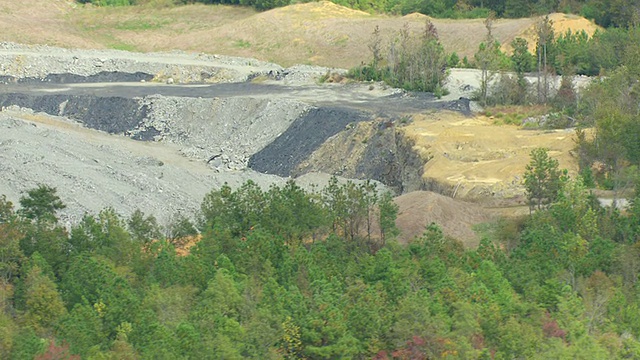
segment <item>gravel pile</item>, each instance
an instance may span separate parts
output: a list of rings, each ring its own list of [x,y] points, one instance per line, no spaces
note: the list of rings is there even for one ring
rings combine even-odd
[[[142,98],[140,104],[149,108],[149,114],[138,128],[132,131],[130,135],[134,137],[141,132],[146,133],[151,129],[155,130],[154,140],[178,145],[182,154],[189,158],[205,161],[218,172],[232,170],[232,171],[245,169],[250,156],[265,147],[285,131],[309,106],[297,101],[281,99],[276,101],[262,98],[218,98],[210,99],[175,97],[166,97],[159,95]]]
[[[17,202],[23,192],[42,183],[57,188],[62,199],[67,205],[62,217],[65,222],[72,223],[79,221],[85,212],[95,213],[107,207],[113,207],[121,214],[127,216],[136,209],[155,215],[165,222],[172,214],[181,213],[190,216],[196,211],[204,195],[226,182],[234,186],[239,185],[250,179],[264,186],[284,181],[279,178],[247,171],[229,172],[221,175],[213,172],[201,162],[187,162],[178,154],[177,149],[166,144],[145,143],[84,128],[66,119],[35,113],[22,109],[11,108],[0,112],[0,194],[6,194],[11,201]]]
[[[191,217],[195,215],[205,194],[226,184],[236,188],[250,179],[266,190],[272,184],[283,186],[287,178],[258,173],[252,170],[215,172],[202,161],[190,161],[185,159],[178,145],[167,143],[143,142],[86,128],[63,117],[52,116],[17,107],[9,107],[0,111],[0,193],[16,204],[25,191],[44,184],[57,188],[58,194],[67,206],[60,214],[62,223],[69,226],[78,222],[86,213],[94,214],[110,206],[126,218],[137,209],[156,216],[162,224],[168,224],[176,213]],[[321,188],[326,184],[329,178],[327,174],[307,174],[295,180],[306,189]],[[377,185],[381,191],[386,188],[381,184]]]
[[[154,76],[159,81],[188,83],[193,82],[233,82],[244,81],[255,73],[267,73],[271,71],[281,71],[281,67],[275,64],[252,59],[215,55],[186,53],[179,51],[168,53],[135,53],[113,50],[80,50],[59,48],[40,45],[30,46],[4,42],[0,44],[0,75],[18,78],[39,78],[44,79],[50,74],[73,74],[83,76],[89,76],[104,72],[147,73]]]

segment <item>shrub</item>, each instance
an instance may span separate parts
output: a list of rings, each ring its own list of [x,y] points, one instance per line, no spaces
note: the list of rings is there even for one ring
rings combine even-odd
[[[378,27],[374,30],[372,43],[370,47],[373,59],[367,64],[363,64],[350,70],[347,76],[360,81],[384,81],[389,85],[411,91],[420,91],[431,92],[438,96],[445,94],[444,83],[448,75],[447,63],[451,58],[446,56],[443,48],[438,39],[437,31],[434,25],[427,19],[424,32],[419,36],[410,31],[407,24],[399,32],[387,48],[386,63],[383,63],[383,51]]]
[[[530,103],[531,94],[529,94],[530,84],[523,78],[507,74],[502,74],[496,83],[491,86],[489,90],[489,95],[487,99],[487,105],[522,105]]]

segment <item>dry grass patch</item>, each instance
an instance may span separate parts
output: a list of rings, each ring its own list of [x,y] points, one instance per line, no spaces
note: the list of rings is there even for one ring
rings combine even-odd
[[[68,21],[88,34],[93,38],[98,39],[107,47],[119,48],[123,44],[139,51],[147,52],[151,51],[192,50],[193,41],[188,38],[197,38],[203,29],[212,30],[232,23],[255,14],[253,9],[218,5],[209,5],[195,4],[182,6],[157,8],[143,5],[139,6],[108,8],[85,6],[80,8],[69,17]],[[188,33],[188,37],[183,36]]]
[[[535,117],[551,113],[551,109],[548,105],[521,105],[497,106],[487,107],[481,114],[493,120],[494,125],[516,125],[518,126],[522,124],[523,120],[529,117]]]

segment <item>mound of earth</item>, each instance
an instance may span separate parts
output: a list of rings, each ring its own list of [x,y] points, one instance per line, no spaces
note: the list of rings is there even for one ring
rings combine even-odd
[[[400,243],[406,243],[412,239],[421,236],[429,225],[433,223],[438,224],[446,235],[459,240],[469,247],[477,247],[479,240],[473,229],[475,225],[490,221],[493,217],[479,205],[457,200],[430,191],[416,191],[399,196],[394,200],[399,207],[399,213],[396,224],[401,231],[399,239]]]
[[[313,183],[317,171],[349,177],[378,179],[401,193],[416,190],[432,190],[450,197],[420,192],[398,198],[401,209],[399,225],[405,232],[403,241],[421,233],[432,221],[440,224],[448,235],[464,240],[470,247],[478,243],[470,227],[488,218],[480,209],[456,199],[517,199],[522,193],[521,178],[531,148],[544,146],[568,169],[575,171],[575,164],[569,153],[573,145],[571,132],[524,131],[513,126],[495,126],[492,119],[468,116],[469,100],[463,99],[474,87],[468,79],[479,77],[471,70],[453,72],[451,95],[439,100],[424,94],[409,94],[377,84],[319,84],[315,79],[331,70],[312,66],[317,64],[346,68],[368,60],[368,44],[373,27],[378,26],[387,39],[407,24],[412,31],[421,32],[427,17],[414,14],[402,18],[367,14],[326,2],[298,4],[261,13],[239,7],[191,5],[168,8],[135,7],[99,8],[60,0],[25,2],[0,0],[0,28],[6,41],[111,50],[78,51],[45,46],[0,44],[0,81],[7,82],[0,90],[2,106],[16,105],[46,112],[54,117],[13,108],[0,112],[0,191],[16,202],[21,192],[42,183],[58,187],[70,209],[66,220],[77,220],[85,211],[94,212],[111,205],[125,215],[138,207],[161,218],[176,212],[194,212],[204,193],[226,182],[234,185],[250,179],[264,185],[284,182],[283,176],[300,176]],[[486,34],[482,20],[451,20],[433,19],[446,50],[471,57]],[[496,20],[494,34],[503,45],[530,29],[537,19]],[[125,73],[136,79],[128,83],[90,84]],[[116,123],[117,112],[96,109],[135,109],[127,123]],[[112,50],[173,51],[169,53],[136,53]],[[79,126],[77,122],[112,133],[108,134]],[[253,58],[209,55],[205,53],[219,53]],[[28,87],[13,94],[9,88]],[[284,69],[280,65],[306,64]],[[246,168],[247,163],[265,173]],[[137,142],[128,137],[156,142]],[[436,112],[444,108],[459,112]]]
[[[584,31],[591,37],[597,30],[602,28],[586,18],[577,15],[558,13],[554,13],[549,15],[549,18],[552,22],[553,29],[556,37],[561,34],[565,34],[568,30],[574,33]],[[531,53],[535,53],[536,49],[536,41],[537,37],[536,32],[536,25],[534,23],[516,36],[524,39],[528,41],[528,48]],[[503,42],[502,49],[508,53],[509,53],[513,50],[509,42]]]

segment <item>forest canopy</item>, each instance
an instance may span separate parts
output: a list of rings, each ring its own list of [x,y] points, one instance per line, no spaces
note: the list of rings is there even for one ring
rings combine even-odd
[[[395,241],[397,209],[389,193],[379,192],[373,184],[331,181],[322,191],[308,192],[291,183],[265,190],[250,181],[235,190],[226,186],[205,196],[197,219],[178,216],[168,227],[160,227],[154,217],[138,211],[125,219],[111,209],[88,215],[69,230],[58,222],[57,212],[64,207],[56,189],[42,185],[23,194],[18,211],[5,197],[0,197],[0,357],[4,359],[242,359],[442,359],[554,358],[603,359],[640,357],[640,281],[640,195],[635,194],[626,212],[601,207],[580,179],[540,177],[539,168],[555,168],[542,148],[533,153],[528,172],[555,192],[530,216],[500,220],[479,228],[482,239],[477,249],[466,249],[458,240],[445,236],[437,224],[430,224],[423,235],[402,246]]]

